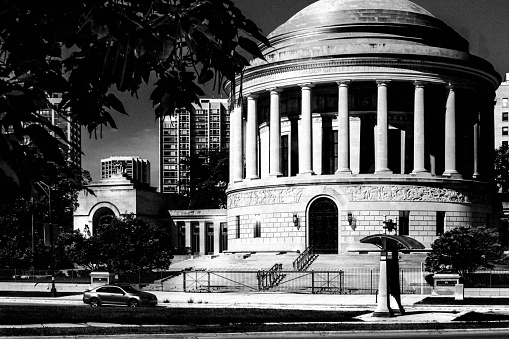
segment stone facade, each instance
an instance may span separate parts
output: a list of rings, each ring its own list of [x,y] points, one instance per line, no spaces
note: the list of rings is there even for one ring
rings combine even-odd
[[[272,46],[263,49],[266,61],[255,59],[242,77],[243,100],[236,99],[237,105],[231,114],[230,183],[227,191],[229,251],[301,251],[312,245],[321,253],[339,253],[361,248],[359,240],[365,236],[382,232],[382,223],[386,218],[397,220],[397,234],[409,235],[428,247],[438,234],[457,226],[494,226],[492,197],[489,188],[493,178],[493,99],[501,78],[488,62],[470,54],[467,41],[424,9],[407,0],[320,0],[302,10],[268,36]]]

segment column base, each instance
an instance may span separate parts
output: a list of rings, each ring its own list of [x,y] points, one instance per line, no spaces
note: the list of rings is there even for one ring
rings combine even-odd
[[[428,171],[424,168],[417,168],[415,169],[410,173],[415,174],[425,173]]]
[[[269,173],[269,177],[282,177],[283,175],[283,174],[279,172],[274,172],[276,173]]]
[[[340,169],[336,170],[335,175],[342,176],[348,176],[352,175],[352,171],[348,168],[343,168],[345,169]]]
[[[300,173],[297,174],[297,176],[311,176],[315,175],[314,171],[310,170],[312,171],[307,171]]]
[[[389,170],[391,169],[384,168],[386,169],[381,169],[375,170],[375,173],[373,174],[393,174],[393,171]]]
[[[257,176],[251,176],[246,178],[245,177],[244,181],[248,181],[261,179]]]
[[[455,170],[446,170],[442,175],[444,176],[448,176],[452,178],[462,178],[462,175],[458,172]]]

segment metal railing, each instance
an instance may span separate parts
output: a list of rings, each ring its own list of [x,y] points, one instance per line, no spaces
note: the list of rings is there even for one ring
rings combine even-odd
[[[376,294],[378,287],[379,269],[353,269],[322,271],[285,271],[273,266],[273,270],[265,271],[182,271],[180,275],[166,280],[161,284],[154,284],[146,287],[153,290],[172,291],[201,292],[232,292],[241,291],[245,292],[254,291],[261,292],[265,291],[278,292],[324,294]],[[418,269],[406,269],[400,271],[401,294],[417,294],[429,292],[429,287],[424,279],[426,273]]]
[[[302,271],[307,269],[310,265],[316,258],[317,255],[314,252],[314,245],[307,247],[297,258],[293,263],[293,266],[294,270],[298,271]]]

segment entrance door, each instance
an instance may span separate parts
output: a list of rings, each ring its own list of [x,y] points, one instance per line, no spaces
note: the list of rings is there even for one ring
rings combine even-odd
[[[336,204],[331,199],[325,198],[320,198],[312,203],[309,213],[309,222],[310,227],[309,232],[309,245],[314,245],[316,253],[327,254],[338,254],[338,210]]]

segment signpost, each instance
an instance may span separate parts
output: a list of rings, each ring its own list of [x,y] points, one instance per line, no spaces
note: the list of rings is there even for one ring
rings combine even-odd
[[[377,234],[368,236],[360,240],[361,243],[370,243],[380,248],[380,264],[379,289],[379,295],[376,308],[373,314],[374,317],[390,317],[394,316],[394,312],[390,306],[390,296],[392,294],[398,304],[399,314],[404,314],[405,311],[401,303],[400,295],[399,274],[399,251],[403,250],[406,252],[420,252],[424,250],[425,246],[416,240],[407,236],[402,236],[386,234],[395,231],[395,222],[384,217],[384,234]]]

